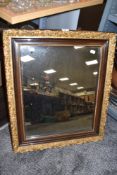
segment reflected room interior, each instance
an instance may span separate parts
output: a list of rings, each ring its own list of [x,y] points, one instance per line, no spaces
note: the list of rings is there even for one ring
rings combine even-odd
[[[95,105],[95,99],[97,86],[98,76],[99,63],[100,47],[84,46],[48,46],[30,45],[22,44],[24,45],[20,45],[20,50],[21,66],[23,99],[24,107],[25,125],[25,129],[27,140],[28,138],[45,137],[51,135],[64,134],[68,133],[72,133],[92,130]]]

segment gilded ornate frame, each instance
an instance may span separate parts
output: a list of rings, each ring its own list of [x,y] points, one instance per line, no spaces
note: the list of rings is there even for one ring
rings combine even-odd
[[[116,41],[116,35],[112,33],[91,32],[77,31],[71,31],[67,32],[59,31],[41,31],[37,30],[33,31],[22,30],[24,31],[18,30],[5,30],[3,34],[4,52],[4,56],[5,56],[4,60],[6,79],[7,94],[8,100],[8,104],[10,120],[10,125],[12,138],[13,148],[15,152],[21,152],[32,151],[41,150],[54,147],[61,147],[74,144],[79,144],[89,142],[93,142],[102,140],[104,137],[104,132],[106,120],[107,109],[109,101],[109,95],[111,87],[111,77],[113,64],[115,47]],[[102,103],[101,117],[100,121],[99,132],[97,135],[80,138],[76,138],[68,140],[57,141],[46,143],[38,144],[27,144],[21,145],[19,141],[18,134],[17,118],[16,113],[16,103],[14,87],[13,67],[12,56],[12,44],[11,40],[14,38],[47,38],[52,39],[50,38],[59,39],[81,39],[98,40],[104,41],[107,43],[108,47],[108,54],[106,70],[105,82],[104,87],[104,91]]]

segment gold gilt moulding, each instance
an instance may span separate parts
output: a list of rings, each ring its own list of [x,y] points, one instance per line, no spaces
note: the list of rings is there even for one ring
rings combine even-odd
[[[8,104],[9,110],[13,150],[16,152],[21,152],[41,150],[49,148],[61,147],[76,144],[80,144],[90,142],[95,142],[103,139],[108,105],[109,101],[109,96],[111,85],[111,78],[114,56],[116,40],[116,35],[112,33],[91,32],[75,31],[71,31],[67,32],[63,31],[45,31],[35,30],[31,31],[23,30],[7,30],[3,32],[4,52],[4,60],[6,80]]]

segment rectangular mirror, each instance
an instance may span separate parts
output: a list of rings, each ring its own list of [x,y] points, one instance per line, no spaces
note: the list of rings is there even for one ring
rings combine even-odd
[[[116,39],[115,34],[90,32],[79,32],[71,31],[67,32],[57,31],[27,31],[9,30],[4,32],[4,44],[5,66],[7,89],[10,120],[12,138],[14,151],[18,152],[33,151],[39,149],[40,150],[53,147],[59,147],[72,144],[83,143],[93,141],[97,141],[103,139],[105,122],[106,120],[106,113],[111,83],[111,74],[114,56],[115,44]]]

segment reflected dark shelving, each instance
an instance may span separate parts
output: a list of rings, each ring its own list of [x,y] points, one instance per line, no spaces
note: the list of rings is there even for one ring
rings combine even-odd
[[[86,102],[85,99],[83,99],[80,97],[73,96],[69,94],[62,93],[60,92],[58,96],[49,96],[41,94],[39,94],[35,92],[28,91],[24,91],[24,100],[25,112],[25,116],[29,116],[27,117],[26,118],[26,122],[32,122],[30,123],[41,122],[46,122],[42,120],[46,120],[46,116],[51,116],[51,119],[48,117],[48,120],[54,121],[58,120],[60,121],[64,121],[69,120],[70,117],[75,117],[73,116],[79,115],[79,116],[83,114],[90,114],[94,112],[94,102]],[[36,109],[38,109],[38,113],[37,111]],[[33,119],[32,117],[33,115]],[[43,115],[44,117],[42,117]],[[60,117],[61,115],[61,119]],[[63,115],[63,119],[62,117]],[[65,117],[66,116],[68,117]]]

